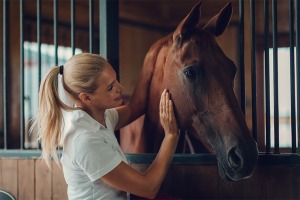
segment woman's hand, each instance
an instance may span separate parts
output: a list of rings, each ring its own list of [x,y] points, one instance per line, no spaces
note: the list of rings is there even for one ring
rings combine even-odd
[[[165,136],[169,135],[178,136],[179,131],[177,121],[175,117],[173,107],[173,103],[171,99],[170,100],[170,95],[168,91],[165,89],[162,94],[161,96],[160,103],[160,107],[159,111],[160,119],[161,124],[165,132]]]

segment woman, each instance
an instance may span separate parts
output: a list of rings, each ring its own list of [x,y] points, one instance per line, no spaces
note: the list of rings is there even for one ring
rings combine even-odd
[[[114,131],[128,124],[143,114],[146,106],[149,83],[154,69],[143,69],[142,73],[147,74],[149,78],[139,79],[131,100],[127,105],[122,105],[122,87],[116,78],[116,74],[111,65],[99,55],[87,53],[83,53],[74,56],[62,66],[51,68],[42,81],[40,88],[38,112],[34,121],[34,126],[38,128],[38,135],[42,145],[42,156],[49,167],[49,161],[52,157],[58,164],[57,148],[61,139],[63,122],[62,109],[72,112],[71,126],[64,131],[63,142],[63,149],[61,161],[65,179],[68,185],[68,199],[126,199],[126,192],[151,199],[155,197],[166,174],[175,151],[179,136],[179,132],[176,120],[174,116],[172,101],[168,92],[164,90],[161,96],[160,107],[160,118],[161,124],[165,131],[165,136],[155,160],[144,174],[139,173],[128,164],[115,136]],[[62,75],[62,84],[70,99],[76,107],[69,107],[60,100],[57,87],[58,74]]]

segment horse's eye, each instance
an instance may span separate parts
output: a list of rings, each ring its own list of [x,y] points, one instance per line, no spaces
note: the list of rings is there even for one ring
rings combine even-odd
[[[187,69],[183,71],[185,72],[184,73],[188,79],[195,79],[196,77],[196,72],[192,69]]]

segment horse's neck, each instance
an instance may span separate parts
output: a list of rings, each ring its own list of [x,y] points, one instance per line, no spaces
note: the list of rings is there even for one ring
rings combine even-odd
[[[165,60],[164,57],[166,56],[165,54],[166,49],[165,47],[170,37],[166,37],[161,39],[154,43],[147,54],[144,64],[145,66],[143,67],[154,67],[153,74],[150,84],[149,89],[149,99],[148,103],[150,107],[155,108],[154,110],[150,111],[151,113],[150,114],[159,112],[158,111],[158,107],[161,93],[165,87],[164,82],[164,70],[163,68]]]
[[[148,108],[146,112],[147,118],[147,119],[149,119],[144,122],[151,125],[148,127],[153,127],[154,131],[159,132],[154,134],[156,134],[160,135],[159,131],[160,132],[162,132],[162,129],[160,125],[159,118],[159,105],[160,97],[162,92],[165,87],[164,81],[163,66],[164,66],[163,59],[161,59],[164,53],[164,49],[171,38],[171,34],[159,40],[155,43],[152,46],[148,52],[145,59],[144,63],[144,67],[154,67],[153,75],[150,84],[149,89]]]

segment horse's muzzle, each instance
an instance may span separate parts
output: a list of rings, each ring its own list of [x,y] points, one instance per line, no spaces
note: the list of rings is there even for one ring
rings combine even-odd
[[[227,159],[222,160],[218,160],[219,170],[221,176],[226,180],[237,181],[243,179],[250,178],[253,173],[257,162],[258,154],[256,142],[253,146],[249,148],[243,148],[243,150],[237,147],[233,147],[228,151],[227,155]]]

